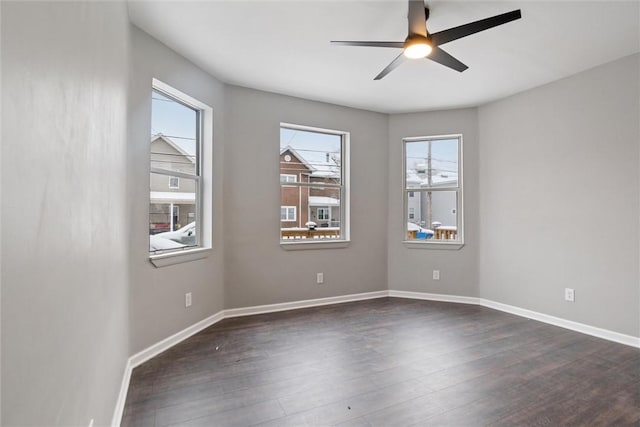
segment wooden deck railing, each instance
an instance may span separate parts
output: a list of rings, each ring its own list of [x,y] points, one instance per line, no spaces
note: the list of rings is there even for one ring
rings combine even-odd
[[[426,240],[434,241],[437,240],[457,240],[457,228],[453,226],[442,226],[433,230],[434,234],[431,238]],[[408,240],[417,240],[417,230],[409,230],[407,233]]]
[[[324,239],[336,239],[340,238],[340,228],[328,227],[322,228],[322,227],[311,230],[306,228],[291,228],[281,229],[281,240],[305,240],[309,239],[313,240]]]

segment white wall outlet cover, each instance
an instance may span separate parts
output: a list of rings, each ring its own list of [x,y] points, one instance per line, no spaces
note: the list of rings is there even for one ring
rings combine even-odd
[[[185,294],[185,307],[190,307],[192,304],[192,293],[190,292]]]
[[[440,278],[440,274],[439,270],[433,270],[433,280],[439,280]]]
[[[570,288],[565,288],[565,300],[567,301],[574,302],[575,300],[575,293],[574,289]]]
[[[323,273],[317,273],[317,282],[318,284],[322,284],[324,282],[324,278]]]

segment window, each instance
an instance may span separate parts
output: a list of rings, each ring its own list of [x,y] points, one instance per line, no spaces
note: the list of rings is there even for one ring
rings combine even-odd
[[[462,245],[463,241],[462,198],[462,135],[405,138],[403,142],[405,179],[404,186],[405,240],[437,245],[450,244]]]
[[[330,208],[326,207],[328,208],[318,208],[317,211],[317,215],[319,220],[330,220]]]
[[[181,92],[161,82],[154,79],[151,101],[150,174],[149,211],[149,249],[152,261],[157,267],[181,261],[170,262],[165,260],[170,256],[189,253],[191,249],[210,247],[211,219],[211,195],[203,196],[211,189],[212,112],[209,107]]]
[[[296,207],[294,206],[281,206],[281,221],[296,221]]]
[[[297,180],[297,176],[293,174],[280,174],[280,181],[281,183],[296,182]]]
[[[281,243],[318,243],[330,241],[348,241],[348,187],[346,177],[348,177],[348,133],[344,132],[285,124],[281,124],[280,135],[280,167]],[[293,216],[287,211],[283,208],[295,208]]]

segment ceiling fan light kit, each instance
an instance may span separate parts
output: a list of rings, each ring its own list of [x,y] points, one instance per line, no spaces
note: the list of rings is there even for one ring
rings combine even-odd
[[[418,36],[409,36],[405,42],[403,52],[404,56],[410,59],[415,59],[424,58],[430,54],[433,50],[431,45],[429,41],[426,37]]]
[[[408,35],[404,42],[374,41],[331,41],[333,45],[368,47],[403,48],[402,53],[398,56],[373,79],[378,80],[383,78],[407,59],[428,59],[460,72],[467,70],[467,66],[443,50],[438,46],[521,18],[521,13],[519,9],[431,34],[427,30],[426,22],[429,17],[429,10],[425,5],[423,0],[409,0],[409,7],[408,20],[409,28]]]

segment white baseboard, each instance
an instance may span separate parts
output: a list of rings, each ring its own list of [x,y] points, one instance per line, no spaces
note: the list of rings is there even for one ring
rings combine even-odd
[[[119,427],[121,423],[122,419],[128,391],[131,376],[132,368],[130,364],[130,359],[128,359],[126,364],[122,381],[112,421],[111,423],[112,427]]]
[[[322,298],[282,303],[224,310],[224,317],[228,318],[268,313],[319,306],[378,298],[385,297],[389,295],[387,290],[379,291]]]
[[[539,321],[611,341],[635,347],[640,348],[640,338],[611,331],[529,310],[485,299],[473,297],[393,290],[385,290],[372,292],[306,300],[223,310],[209,317],[198,322],[130,357],[126,366],[112,423],[112,427],[119,427],[121,422],[132,370],[143,363],[193,335],[225,318],[229,318],[319,306],[386,297],[392,297],[478,305]]]
[[[129,364],[132,369],[190,337],[208,327],[218,322],[224,318],[224,310],[223,310],[190,326],[137,353],[129,358]]]
[[[112,427],[119,427],[121,423],[132,371],[136,367],[204,329],[218,322],[224,318],[224,310],[213,315],[198,322],[143,350],[128,358],[125,369],[117,402],[112,421]]]
[[[485,299],[480,299],[480,305],[519,316],[528,318],[567,329],[618,343],[640,348],[640,338],[576,322],[564,319],[538,312]]]
[[[389,296],[393,297],[459,303],[474,304],[520,316],[589,335],[618,343],[640,348],[640,338],[564,319],[542,313],[481,298],[437,294],[405,291],[389,290],[388,292]]]
[[[304,308],[385,297],[389,295],[387,290],[382,291],[306,300],[285,303],[265,305],[251,307],[223,310],[186,328],[139,352],[129,358],[126,365],[112,422],[112,427],[120,427],[132,371],[136,367],[208,327],[225,318],[229,318]]]
[[[453,295],[439,294],[416,292],[392,290],[388,290],[388,296],[393,297],[424,300],[456,303],[471,304],[478,305],[480,300],[479,298],[462,296]]]

